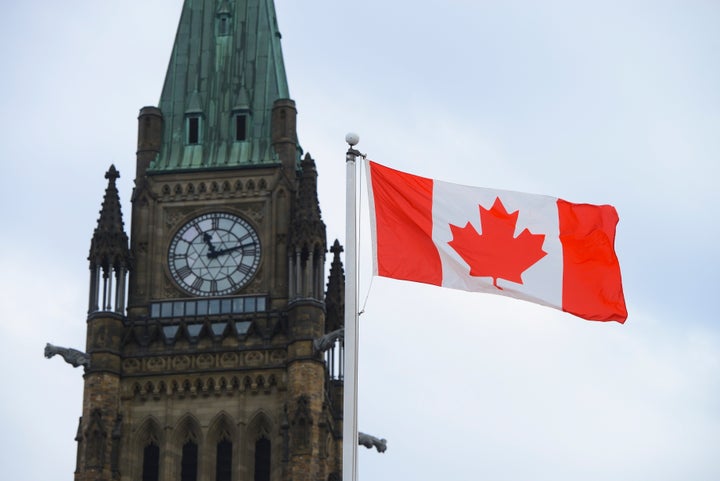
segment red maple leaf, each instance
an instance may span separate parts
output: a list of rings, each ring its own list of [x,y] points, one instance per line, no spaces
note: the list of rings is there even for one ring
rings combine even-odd
[[[522,273],[546,255],[542,248],[545,238],[545,234],[533,234],[526,228],[516,238],[514,236],[519,210],[509,214],[498,197],[489,211],[479,205],[482,234],[479,234],[469,221],[463,228],[450,224],[453,240],[448,243],[470,266],[470,276],[493,277],[493,286],[502,289],[497,283],[498,278],[522,284]]]

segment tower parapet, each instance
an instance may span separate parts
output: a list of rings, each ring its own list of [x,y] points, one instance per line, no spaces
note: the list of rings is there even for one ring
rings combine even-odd
[[[300,150],[297,137],[297,109],[294,101],[290,99],[279,99],[274,102],[272,110],[272,124],[271,122],[272,143],[274,150],[284,166],[291,176],[298,168],[298,164],[300,157]]]
[[[138,118],[138,137],[136,157],[136,178],[140,178],[144,177],[148,167],[157,157],[160,152],[162,141],[163,117],[160,109],[152,106],[146,106],[141,109]]]

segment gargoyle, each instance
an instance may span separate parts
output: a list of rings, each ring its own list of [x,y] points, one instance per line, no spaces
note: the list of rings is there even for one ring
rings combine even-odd
[[[340,329],[333,331],[322,336],[320,338],[314,339],[313,343],[314,347],[317,352],[324,352],[331,348],[339,338],[340,339],[344,338],[344,328],[340,328]]]
[[[380,439],[374,436],[359,432],[358,440],[360,445],[364,446],[369,449],[375,448],[380,453],[384,453],[387,448],[387,439]]]
[[[47,343],[44,352],[45,357],[49,359],[56,355],[60,355],[65,361],[75,367],[82,366],[86,369],[90,367],[90,357],[85,353],[75,349],[57,346]]]

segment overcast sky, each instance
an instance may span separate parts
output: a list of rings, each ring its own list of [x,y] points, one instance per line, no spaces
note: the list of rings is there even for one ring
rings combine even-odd
[[[378,162],[419,175],[458,183],[552,195],[575,202],[612,203],[620,214],[616,245],[622,269],[629,316],[626,324],[587,322],[555,310],[515,300],[371,277],[366,212],[362,211],[360,374],[359,429],[389,440],[386,454],[360,449],[360,480],[597,480],[710,481],[720,479],[720,328],[718,324],[720,104],[720,1],[506,1],[452,0],[398,1],[276,0],[291,97],[297,102],[300,141],[318,162],[321,204],[330,239],[344,239],[345,133],[359,133],[359,149]],[[0,397],[0,464],[8,481],[71,480],[75,461],[75,435],[82,404],[82,372],[60,361],[41,357],[45,342],[84,349],[88,283],[87,255],[106,183],[104,173],[113,162],[122,174],[119,185],[128,232],[138,110],[158,102],[181,8],[181,0],[91,1],[24,0],[0,5],[0,223],[0,333],[4,395]]]

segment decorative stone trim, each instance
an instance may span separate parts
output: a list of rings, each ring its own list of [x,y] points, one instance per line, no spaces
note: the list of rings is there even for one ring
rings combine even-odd
[[[169,374],[191,370],[261,368],[283,367],[287,359],[287,352],[281,348],[272,350],[256,350],[241,352],[207,353],[200,353],[192,355],[183,354],[163,356],[152,356],[127,358],[123,360],[122,369],[124,375],[140,375],[154,373],[162,373]]]
[[[229,375],[225,374],[194,376],[178,376],[167,379],[151,379],[139,380],[125,386],[123,390],[123,398],[143,401],[156,401],[168,397],[177,399],[242,394],[249,394],[253,395],[266,394],[286,390],[286,380],[283,373],[265,373],[249,372],[251,373]]]
[[[269,195],[269,179],[264,177],[259,178],[239,179],[228,179],[221,181],[198,181],[167,183],[160,185],[156,193],[161,201],[224,199],[249,197]]]

